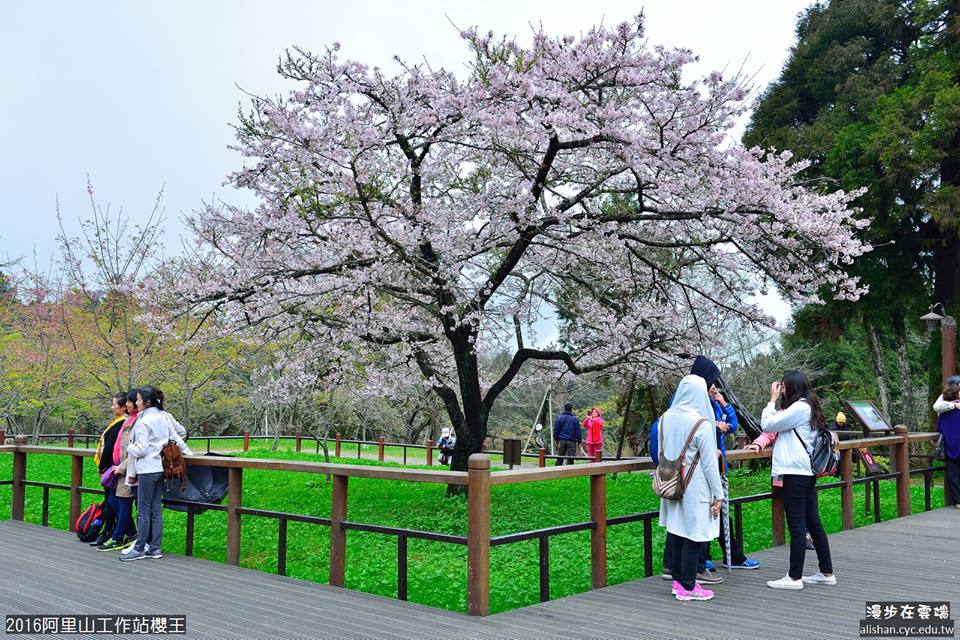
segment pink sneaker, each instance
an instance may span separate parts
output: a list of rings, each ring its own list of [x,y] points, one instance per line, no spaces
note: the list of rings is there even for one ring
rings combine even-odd
[[[682,590],[682,585],[677,581],[673,581],[672,584],[672,589],[671,593],[676,596],[678,592],[681,588]]]
[[[704,601],[711,600],[714,596],[714,592],[703,588],[700,584],[696,584],[694,589],[688,591],[682,587],[678,582],[675,595],[676,599],[682,601],[692,601],[690,600]]]

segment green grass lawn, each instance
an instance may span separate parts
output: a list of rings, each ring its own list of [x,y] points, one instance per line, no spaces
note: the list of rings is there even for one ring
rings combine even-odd
[[[353,521],[466,536],[467,511],[465,496],[446,497],[446,486],[359,478],[350,478],[348,518]],[[499,535],[589,520],[589,480],[585,478],[492,487],[491,534]],[[466,547],[433,541],[408,540],[408,600],[458,611],[466,611]],[[243,505],[248,507],[329,517],[332,485],[322,475],[244,470]],[[499,612],[538,602],[538,544],[535,540],[491,548],[491,612]],[[346,587],[395,598],[397,585],[397,544],[394,536],[352,531],[348,532]],[[590,589],[590,532],[575,532],[550,538],[550,592],[553,599]],[[292,522],[288,526],[288,575],[326,583],[329,559],[329,531],[326,527]],[[608,580],[613,584],[643,577],[643,524],[639,522],[608,527]],[[271,572],[276,572],[278,525],[274,519],[243,517],[241,566]],[[659,500],[653,495],[648,474],[632,473],[607,478],[608,517],[658,509]],[[225,562],[226,514],[209,511],[197,517],[194,555],[214,561]],[[772,546],[769,501],[743,505],[744,545],[747,553]],[[70,468],[68,457],[28,455],[28,479],[69,484]],[[743,470],[731,471],[731,495],[735,497],[769,491],[769,472]],[[186,515],[169,510],[165,512],[164,550],[173,553],[184,552]],[[827,532],[841,530],[840,489],[821,493],[820,511]],[[69,503],[67,491],[50,491],[50,526],[66,529]],[[321,460],[324,456],[258,446],[242,456],[259,458]],[[884,521],[896,515],[896,490],[894,481],[881,481],[881,514]],[[41,488],[27,487],[26,521],[41,522]],[[864,487],[855,487],[855,526],[871,524],[873,516],[864,514]],[[664,532],[654,521],[653,534],[654,571],[659,571]],[[0,519],[10,519],[10,488],[0,486]],[[98,477],[91,460],[84,460],[84,487],[98,487]],[[923,478],[912,486],[913,512],[923,511]],[[12,478],[12,455],[1,454],[0,479]],[[943,505],[942,482],[939,477],[932,496],[932,506]],[[358,463],[346,447],[337,462]],[[94,495],[83,495],[84,506],[95,500]],[[721,557],[716,542],[712,551],[715,561]],[[78,553],[93,552],[78,546]],[[363,459],[359,464],[378,464]]]

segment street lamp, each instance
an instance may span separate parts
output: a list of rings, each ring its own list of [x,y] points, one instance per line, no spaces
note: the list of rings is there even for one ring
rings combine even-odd
[[[942,341],[942,372],[943,382],[955,373],[956,369],[956,320],[951,316],[947,315],[942,303],[936,303],[929,306],[929,312],[921,317],[920,320],[926,322],[928,331],[933,332],[940,326]],[[939,315],[933,310],[938,306],[944,315]]]

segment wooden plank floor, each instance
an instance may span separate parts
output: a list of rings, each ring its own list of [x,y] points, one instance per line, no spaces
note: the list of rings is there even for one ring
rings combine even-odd
[[[115,554],[95,553],[66,532],[10,521],[0,522],[0,616],[15,614],[87,614],[186,615],[187,638],[300,638],[493,639],[661,638],[665,639],[856,638],[866,600],[955,600],[960,605],[960,510],[944,509],[831,535],[830,540],[839,585],[786,592],[767,589],[765,581],[785,574],[788,551],[785,546],[751,555],[764,563],[760,570],[723,573],[728,582],[717,587],[717,599],[706,603],[679,603],[669,593],[669,582],[656,578],[627,583],[481,619],[442,610],[182,556],[167,556],[159,561],[146,560],[126,565],[117,561]],[[815,554],[809,553],[806,572],[815,572]]]

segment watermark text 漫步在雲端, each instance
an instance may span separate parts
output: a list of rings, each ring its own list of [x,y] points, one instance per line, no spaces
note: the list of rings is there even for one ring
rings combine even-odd
[[[860,637],[920,638],[925,637],[955,637],[955,624],[950,615],[950,603],[946,601],[867,601],[865,605],[865,617],[860,620]]]

